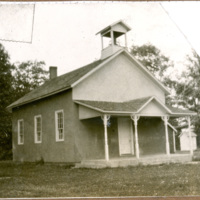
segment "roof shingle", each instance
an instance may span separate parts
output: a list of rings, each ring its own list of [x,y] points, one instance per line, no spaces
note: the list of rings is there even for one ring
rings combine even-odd
[[[175,113],[180,114],[178,113],[187,114],[196,114],[196,113],[190,110],[186,109],[182,109],[170,106],[171,105],[165,105],[173,112],[171,113]]]
[[[106,112],[106,111],[110,112],[114,111],[125,112],[137,112],[144,104],[148,102],[152,97],[144,97],[146,98],[142,98],[129,101],[123,102],[114,102],[100,101],[96,101],[78,100],[74,101],[79,104],[84,104],[102,111]]]
[[[105,61],[105,59],[103,60],[99,60],[87,65],[82,67],[78,69],[65,74],[49,80],[41,86],[32,91],[8,106],[8,108],[11,108],[28,103],[35,100],[40,99],[42,98],[56,93],[71,88],[71,85],[78,80],[83,76],[96,67]]]

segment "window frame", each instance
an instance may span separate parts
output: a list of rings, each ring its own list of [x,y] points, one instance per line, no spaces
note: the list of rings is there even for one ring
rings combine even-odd
[[[55,111],[55,128],[56,138],[56,142],[59,142],[64,141],[64,110],[59,110]],[[62,121],[62,137],[60,140],[59,136],[59,132],[58,128],[59,130],[58,123],[58,114],[61,113],[62,113],[63,118]]]
[[[23,145],[24,143],[24,120],[23,119],[19,119],[18,122],[18,129],[17,127],[18,131],[18,145]],[[20,124],[22,121],[22,127],[23,125],[22,129],[22,133],[21,135],[21,133],[20,130],[21,132],[20,128],[21,128]],[[23,141],[21,141],[21,137],[20,136],[22,135],[23,137]]]
[[[42,116],[41,115],[38,115],[34,116],[34,142],[38,144],[41,143],[42,143]],[[40,140],[38,140],[38,133],[37,126],[38,128],[37,123],[37,118],[40,118],[41,119],[40,124],[41,122],[40,127]]]

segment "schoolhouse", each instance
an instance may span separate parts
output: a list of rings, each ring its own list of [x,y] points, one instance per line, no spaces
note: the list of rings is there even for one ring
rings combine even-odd
[[[68,73],[57,77],[57,67],[50,67],[50,80],[13,103],[7,108],[12,111],[13,139],[13,161],[21,161],[34,162],[42,159],[47,162],[80,163],[76,166],[98,166],[102,167],[109,166],[114,167],[121,166],[134,165],[140,163],[157,162],[175,162],[190,161],[193,153],[193,148],[186,154],[177,155],[175,152],[175,143],[173,133],[174,129],[168,122],[169,118],[187,117],[190,131],[190,116],[195,115],[192,111],[179,109],[166,105],[165,101],[165,97],[170,94],[169,90],[158,80],[139,62],[131,55],[127,49],[127,32],[131,30],[129,26],[121,20],[108,26],[97,33],[101,35],[102,52],[99,60]]]

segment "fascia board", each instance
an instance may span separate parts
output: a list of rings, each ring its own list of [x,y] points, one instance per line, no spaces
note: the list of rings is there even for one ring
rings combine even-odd
[[[137,113],[138,113],[151,102],[154,97],[152,97],[139,109],[138,109]]]
[[[172,114],[171,110],[166,107],[163,103],[154,96],[148,100],[138,111],[138,113],[142,111],[150,102],[154,99],[166,110],[171,114]]]
[[[189,116],[196,116],[198,114],[196,113],[176,113],[172,112],[172,116],[176,117]]]

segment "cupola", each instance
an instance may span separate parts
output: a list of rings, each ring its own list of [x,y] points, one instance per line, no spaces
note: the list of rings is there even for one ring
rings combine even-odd
[[[127,35],[126,33],[131,30],[131,28],[121,20],[120,20],[108,26],[97,33],[101,35],[101,44],[102,46],[101,59],[104,59],[110,56],[121,49],[125,47],[127,47]]]

